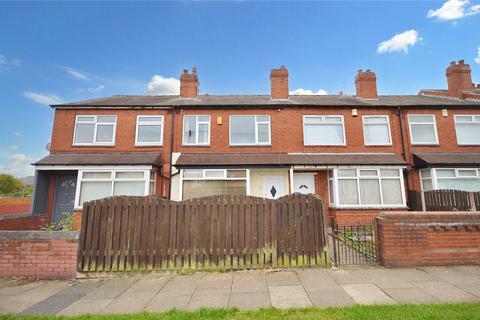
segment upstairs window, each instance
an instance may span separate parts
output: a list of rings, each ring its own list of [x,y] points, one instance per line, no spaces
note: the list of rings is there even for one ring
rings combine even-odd
[[[270,116],[262,116],[258,115],[252,116],[238,116],[230,116],[230,145],[271,145],[270,120]]]
[[[100,116],[77,116],[76,119],[73,145],[114,145],[115,140],[116,122],[116,116],[108,115],[104,115]]]
[[[136,135],[136,145],[143,146],[161,146],[163,141],[164,116],[137,116]]]
[[[455,122],[457,141],[459,145],[480,145],[480,116],[470,115],[456,115],[454,118]]]
[[[343,116],[338,115],[330,116],[318,116],[308,115],[303,117],[304,129],[304,145],[345,145],[344,123]]]
[[[363,116],[363,121],[364,137],[365,145],[375,145],[373,146],[392,145],[391,137],[389,121],[389,116]]]
[[[436,129],[435,116],[433,115],[426,115],[412,114],[408,116],[409,124],[411,141],[412,145],[434,145],[438,144],[437,127]]]
[[[192,116],[184,116],[183,131],[183,145],[210,145],[210,116]]]

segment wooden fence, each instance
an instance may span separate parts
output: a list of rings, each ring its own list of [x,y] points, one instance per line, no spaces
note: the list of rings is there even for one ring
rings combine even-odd
[[[416,211],[476,211],[480,209],[480,192],[469,192],[457,190],[433,190],[429,191],[409,191],[409,205],[411,210]]]
[[[325,222],[322,201],[313,195],[294,194],[275,200],[246,196],[216,196],[177,202],[155,197],[113,197],[85,203],[83,207],[82,224],[79,243],[78,270],[84,272],[143,270],[219,270],[265,268],[292,266],[328,265],[330,261],[325,248],[326,244]]]

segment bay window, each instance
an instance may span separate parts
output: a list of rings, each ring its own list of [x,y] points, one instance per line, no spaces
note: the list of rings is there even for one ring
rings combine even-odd
[[[183,169],[181,175],[181,182],[182,198],[183,200],[208,196],[221,195],[247,195],[247,170],[243,169]]]
[[[386,145],[392,145],[390,129],[389,116],[363,116],[363,121],[364,137],[365,145],[379,145],[377,146]]]
[[[271,144],[270,121],[270,116],[266,115],[243,116],[233,115],[230,118],[230,145],[267,145]]]
[[[349,168],[347,169],[334,169],[329,174],[329,184],[330,202],[337,207],[351,207],[355,208],[368,207],[405,207],[405,198],[403,184],[403,176],[401,168],[374,168],[356,169]]]
[[[74,133],[73,145],[114,145],[115,141],[116,121],[116,116],[112,115],[103,115],[99,116],[91,115],[78,115],[76,118]]]
[[[161,146],[163,141],[164,116],[137,116],[136,133],[136,146]]]
[[[476,116],[472,115],[454,115],[456,132],[457,140],[458,145],[480,145],[480,115]]]
[[[438,138],[436,124],[434,115],[414,114],[410,114],[408,117],[410,132],[411,141],[412,145],[434,145],[438,144]]]
[[[185,115],[183,123],[183,145],[210,145],[210,116]]]
[[[304,135],[304,145],[345,145],[344,123],[343,116],[340,115],[328,116],[307,115],[303,117]]]
[[[155,171],[145,170],[128,170],[124,169],[112,170],[103,169],[93,170],[86,169],[78,171],[78,184],[76,198],[76,207],[81,207],[84,202],[112,196],[126,195],[135,196],[143,196],[155,193],[155,179],[156,175]]]
[[[474,168],[432,168],[430,169],[424,169],[420,170],[420,174],[422,191],[445,189],[458,190],[476,192],[480,191],[480,169]]]

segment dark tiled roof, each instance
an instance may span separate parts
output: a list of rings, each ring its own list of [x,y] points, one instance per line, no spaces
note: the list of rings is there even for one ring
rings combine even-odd
[[[476,166],[480,166],[480,153],[473,152],[441,153],[435,153],[414,153],[413,158],[415,166],[419,167],[436,166]]]
[[[35,163],[33,165],[153,165],[157,166],[161,165],[161,159],[160,154],[156,153],[97,153],[93,154],[73,153],[56,153],[48,155]]]
[[[187,107],[221,107],[225,106],[229,107],[236,106],[240,107],[257,106],[268,106],[272,107],[279,106],[354,106],[361,107],[390,106],[469,106],[480,106],[480,102],[438,97],[419,95],[398,95],[380,96],[374,100],[366,100],[352,96],[328,95],[291,95],[287,100],[272,100],[269,95],[201,95],[196,98],[187,99],[176,96],[155,96],[151,95],[133,96],[123,96],[122,95],[54,105],[51,107],[62,108],[84,108],[89,107],[93,108],[110,107],[114,108],[139,107],[169,107],[173,105]]]
[[[286,165],[367,165],[371,164],[380,165],[404,165],[405,161],[400,157],[394,154],[379,153],[373,154],[335,154],[331,153],[317,154],[299,154],[277,153],[243,153],[239,154],[229,153],[204,153],[200,154],[194,153],[182,153],[176,162],[174,166],[182,167],[205,166],[242,166],[246,165],[255,166],[264,166],[271,165],[275,166]]]

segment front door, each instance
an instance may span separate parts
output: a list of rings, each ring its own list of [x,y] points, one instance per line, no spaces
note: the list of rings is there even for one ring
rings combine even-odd
[[[277,199],[285,195],[284,188],[284,176],[266,176],[264,177],[263,178],[263,195],[265,198],[272,199]]]
[[[52,222],[56,222],[62,219],[64,215],[73,212],[77,178],[73,175],[57,175],[56,178],[55,199],[54,206],[54,210],[52,220]]]
[[[293,177],[294,184],[294,188],[293,192],[298,192],[304,194],[308,194],[312,193],[315,194],[315,183],[314,181],[315,175],[311,173],[296,173]]]

